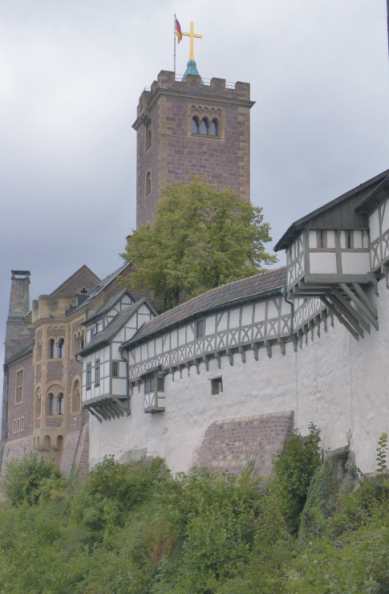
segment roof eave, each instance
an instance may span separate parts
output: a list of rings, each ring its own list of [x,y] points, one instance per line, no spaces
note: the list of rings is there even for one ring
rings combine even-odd
[[[181,325],[197,318],[204,316],[205,314],[214,313],[218,311],[226,309],[232,306],[239,305],[245,303],[251,302],[258,299],[263,299],[279,293],[283,290],[283,285],[279,287],[271,289],[261,294],[255,294],[245,297],[235,299],[225,304],[219,305],[200,311],[188,316],[187,317],[176,322],[174,322],[148,335],[137,338],[137,335],[144,326],[141,327],[133,337],[121,345],[121,349],[127,349],[134,345],[148,340],[152,337],[156,337]]]

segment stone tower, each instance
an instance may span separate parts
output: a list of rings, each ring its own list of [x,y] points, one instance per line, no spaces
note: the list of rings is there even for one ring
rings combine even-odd
[[[227,85],[225,79],[213,78],[207,84],[197,73],[197,68],[193,73],[187,71],[182,80],[177,80],[174,72],[161,71],[149,90],[145,90],[140,97],[136,119],[133,126],[137,133],[137,227],[152,221],[155,215],[157,202],[164,188],[174,183],[190,182],[195,176],[221,189],[230,188],[244,200],[250,200],[250,110],[254,103],[250,99],[250,84],[238,82],[234,85]]]
[[[22,348],[26,342],[31,336],[31,332],[25,320],[30,308],[30,297],[29,293],[30,279],[30,271],[25,271],[13,270],[11,273],[11,286],[5,345],[5,362]]]
[[[13,270],[11,273],[11,285],[9,307],[6,329],[3,383],[3,390],[0,439],[6,439],[8,432],[8,385],[9,381],[8,372],[8,363],[13,357],[31,342],[32,338],[32,334],[29,322],[26,318],[30,308],[30,297],[29,293],[30,279],[30,271]],[[2,449],[0,446],[0,468],[1,466]]]

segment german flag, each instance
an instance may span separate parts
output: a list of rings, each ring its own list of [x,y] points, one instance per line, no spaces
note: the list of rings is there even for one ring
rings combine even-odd
[[[183,36],[181,27],[180,23],[176,17],[175,18],[175,33],[177,37],[178,42],[179,44],[182,40]]]

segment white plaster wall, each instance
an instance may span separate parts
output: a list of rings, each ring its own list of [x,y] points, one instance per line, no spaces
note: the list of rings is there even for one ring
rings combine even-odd
[[[180,378],[179,373],[167,376],[165,384],[165,413],[152,415],[143,413],[143,386],[139,392],[136,387],[131,404],[132,414],[128,417],[101,423],[91,417],[90,448],[90,461],[92,466],[106,455],[120,456],[131,450],[145,449],[149,455],[163,456],[173,471],[187,471],[191,466],[208,426],[214,421],[294,410],[296,427],[305,432],[311,420],[321,428],[324,447],[331,449],[345,445],[349,436],[359,466],[363,472],[373,471],[375,467],[375,449],[380,433],[389,430],[389,373],[387,364],[389,356],[389,293],[383,281],[379,283],[380,296],[377,300],[380,328],[357,343],[338,322],[325,333],[322,326],[320,338],[316,336],[295,353],[291,342],[287,344],[285,357],[278,346],[273,348],[273,356],[269,359],[264,348],[259,351],[259,360],[255,361],[252,351],[247,352],[247,361],[243,363],[239,354],[234,355],[234,366],[230,365],[227,358],[222,357],[222,370],[212,359],[208,373],[202,363],[199,375],[194,366]],[[211,396],[210,378],[221,374],[223,378],[224,391],[222,395]]]

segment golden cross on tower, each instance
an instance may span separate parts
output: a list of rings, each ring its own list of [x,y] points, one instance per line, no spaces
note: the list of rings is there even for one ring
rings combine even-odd
[[[189,60],[195,61],[194,60],[194,42],[196,38],[201,39],[203,35],[196,33],[195,32],[195,28],[194,23],[192,20],[190,23],[190,28],[189,32],[183,32],[182,35],[190,38],[190,43],[189,56]]]

